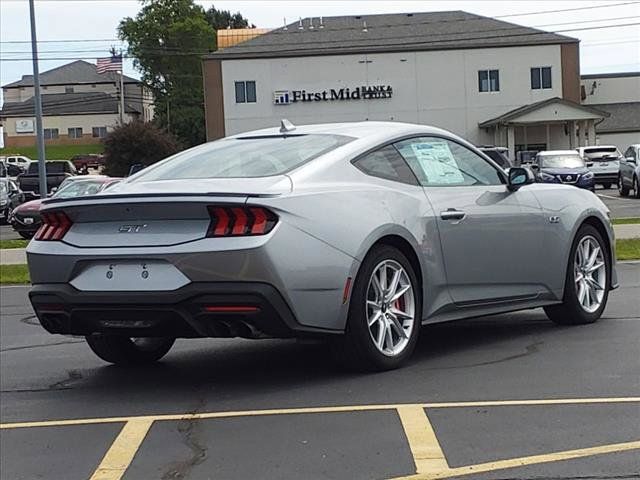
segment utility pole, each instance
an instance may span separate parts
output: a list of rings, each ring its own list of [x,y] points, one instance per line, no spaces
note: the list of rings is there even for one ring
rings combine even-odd
[[[39,188],[41,199],[46,198],[48,193],[45,160],[45,152],[43,128],[42,110],[42,106],[40,90],[39,72],[37,46],[35,17],[34,0],[29,0],[30,14],[31,34],[33,73],[33,79],[35,98],[36,134],[37,138],[38,162]]]
[[[122,63],[122,67],[120,73],[120,124],[124,126],[125,106],[125,102],[124,79],[123,81],[124,74],[123,69],[124,71],[124,63]],[[122,51],[120,53],[122,56]]]

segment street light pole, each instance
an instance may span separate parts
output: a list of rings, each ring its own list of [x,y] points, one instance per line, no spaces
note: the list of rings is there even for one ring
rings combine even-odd
[[[29,0],[31,31],[32,54],[33,70],[33,81],[35,97],[34,100],[35,107],[36,125],[37,147],[38,153],[38,165],[39,185],[40,197],[44,199],[48,195],[46,172],[44,137],[43,130],[42,107],[40,88],[38,59],[37,46],[35,17],[34,0]]]

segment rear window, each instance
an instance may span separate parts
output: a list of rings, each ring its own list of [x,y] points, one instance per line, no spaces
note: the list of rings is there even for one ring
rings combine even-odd
[[[133,181],[150,181],[178,179],[229,178],[247,178],[280,175],[296,168],[353,140],[352,137],[336,135],[311,134],[309,135],[300,135],[249,137],[221,140],[193,148],[177,154],[141,172]]]
[[[66,173],[69,169],[64,167],[66,167],[66,162],[45,162],[47,174],[54,173],[52,174],[61,173]],[[29,165],[28,174],[36,174],[40,171],[38,170],[39,166],[37,162],[34,162]]]
[[[584,155],[587,159],[592,160],[615,158],[621,156],[620,151],[615,147],[602,147],[592,149],[584,150]]]
[[[495,150],[482,150],[483,153],[493,160],[500,166],[503,168],[507,168],[510,167],[509,161],[505,158],[502,154]]]

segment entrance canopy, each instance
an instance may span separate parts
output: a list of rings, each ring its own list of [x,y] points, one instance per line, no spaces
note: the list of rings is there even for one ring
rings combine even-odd
[[[595,144],[595,123],[609,116],[608,113],[589,106],[585,106],[559,97],[549,99],[523,106],[481,123],[479,127],[494,131],[494,137],[496,145],[506,145],[509,149],[510,157],[514,160],[516,150],[528,150],[528,146],[535,146],[539,149],[543,144],[545,149],[570,149]]]

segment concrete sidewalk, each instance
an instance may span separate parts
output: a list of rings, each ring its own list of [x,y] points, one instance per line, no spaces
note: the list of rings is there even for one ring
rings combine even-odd
[[[0,249],[0,264],[26,264],[26,258],[25,249]],[[631,224],[627,225],[614,225],[615,234],[617,239],[640,238],[640,224]]]

